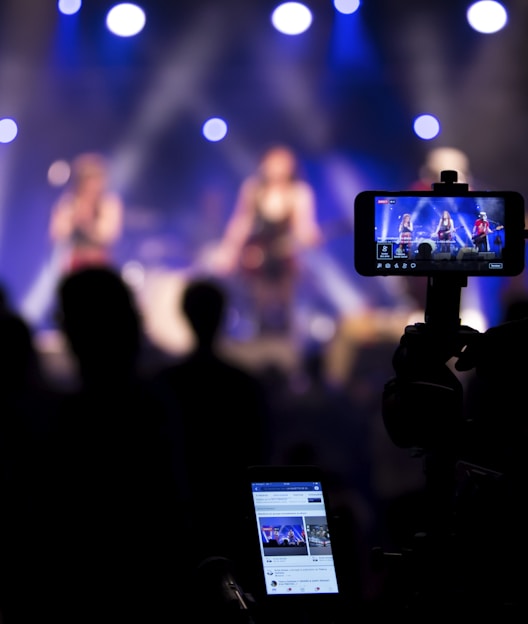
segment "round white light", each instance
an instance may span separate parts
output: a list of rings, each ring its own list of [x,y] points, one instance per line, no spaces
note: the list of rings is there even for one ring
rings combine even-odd
[[[273,11],[271,19],[272,23],[277,30],[285,34],[292,35],[300,34],[306,31],[310,26],[312,22],[312,13],[305,5],[298,2],[287,2],[280,5]]]
[[[227,126],[226,122],[222,119],[218,118],[211,118],[205,122],[203,126],[203,135],[206,139],[210,141],[215,142],[222,140],[226,136],[227,132]]]
[[[339,13],[346,14],[351,14],[357,11],[360,5],[360,0],[334,0],[334,6]]]
[[[108,28],[113,34],[124,37],[128,37],[138,34],[143,28],[146,21],[146,17],[144,11],[137,5],[129,3],[123,3],[115,6],[108,12],[106,22]]]
[[[423,139],[429,140],[436,137],[440,131],[440,126],[439,122],[435,116],[429,114],[425,114],[417,117],[414,122],[414,130],[417,136]]]
[[[16,123],[13,119],[9,118],[5,118],[0,120],[0,142],[4,143],[8,143],[14,140],[18,133],[18,127]]]
[[[489,34],[497,32],[505,26],[508,20],[508,16],[505,7],[500,3],[493,0],[481,0],[471,5],[466,12],[468,22],[473,29],[484,34]]]
[[[58,8],[61,13],[65,15],[72,15],[76,13],[80,10],[82,4],[82,0],[58,0]]]

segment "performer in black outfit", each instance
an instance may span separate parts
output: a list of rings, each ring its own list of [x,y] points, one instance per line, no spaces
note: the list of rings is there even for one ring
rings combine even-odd
[[[440,218],[434,235],[439,239],[439,251],[446,253],[451,253],[451,246],[455,229],[451,215],[448,210],[444,210]]]
[[[244,180],[241,185],[233,215],[229,221],[217,255],[216,267],[218,272],[228,274],[240,269],[246,281],[255,309],[259,333],[287,333],[291,329],[296,280],[298,273],[298,254],[300,250],[316,245],[321,241],[321,233],[316,220],[315,194],[311,186],[299,176],[297,158],[289,147],[277,145],[266,151],[261,159],[257,172]]]

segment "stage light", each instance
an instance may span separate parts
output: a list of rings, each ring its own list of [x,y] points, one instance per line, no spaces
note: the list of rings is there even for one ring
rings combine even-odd
[[[271,20],[275,28],[281,33],[291,35],[297,35],[306,31],[311,25],[313,19],[311,11],[303,4],[296,2],[287,2],[276,7],[272,14]]]
[[[9,118],[5,118],[0,120],[0,143],[9,143],[13,141],[16,137],[18,133],[18,127],[16,123],[13,119]]]
[[[468,22],[473,29],[484,34],[489,34],[497,32],[505,26],[508,20],[508,16],[505,8],[501,3],[491,0],[484,0],[473,3],[469,8],[467,14]]]
[[[334,6],[336,10],[340,13],[345,14],[351,14],[357,11],[360,6],[360,0],[334,0]]]
[[[81,8],[82,4],[82,0],[58,0],[58,9],[62,14],[67,15],[72,15],[77,13]]]
[[[146,17],[144,11],[137,5],[129,3],[122,3],[114,6],[108,13],[106,23],[109,30],[114,34],[123,37],[133,36],[142,31],[146,22]]]
[[[68,181],[70,177],[71,173],[71,168],[68,162],[64,160],[57,160],[51,164],[48,170],[48,181],[51,186],[57,187],[64,186]]]
[[[212,142],[216,142],[224,139],[227,134],[227,126],[226,122],[222,119],[218,118],[211,118],[205,122],[202,129],[203,135],[206,139]]]
[[[417,136],[423,139],[428,140],[435,138],[440,133],[440,125],[436,117],[429,114],[425,114],[417,117],[414,122],[414,130]]]

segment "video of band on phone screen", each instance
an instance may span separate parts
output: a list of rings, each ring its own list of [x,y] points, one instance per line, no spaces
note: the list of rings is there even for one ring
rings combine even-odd
[[[502,267],[503,250],[505,245],[505,230],[504,226],[505,208],[504,197],[455,197],[377,196],[375,200],[375,236],[377,269],[413,269],[421,262],[433,263],[437,261],[454,260],[453,269],[460,262],[472,262],[474,270],[481,262],[483,270],[494,269],[494,263],[499,271]]]

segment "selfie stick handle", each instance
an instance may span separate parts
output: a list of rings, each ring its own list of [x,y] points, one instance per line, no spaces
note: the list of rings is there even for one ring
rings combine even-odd
[[[459,315],[461,296],[461,288],[467,286],[467,277],[461,276],[450,275],[448,276],[428,276],[425,315],[425,321],[427,325],[435,329],[444,330],[448,332],[455,331],[460,327],[460,319]]]
[[[461,296],[461,288],[467,286],[467,277],[454,275],[446,276],[428,276],[425,318],[426,324],[449,331],[459,328],[460,323],[459,313]],[[432,184],[432,190],[441,194],[447,189],[456,188],[457,193],[468,192],[469,184],[458,182],[458,173],[454,170],[443,170],[440,174],[440,182]]]

